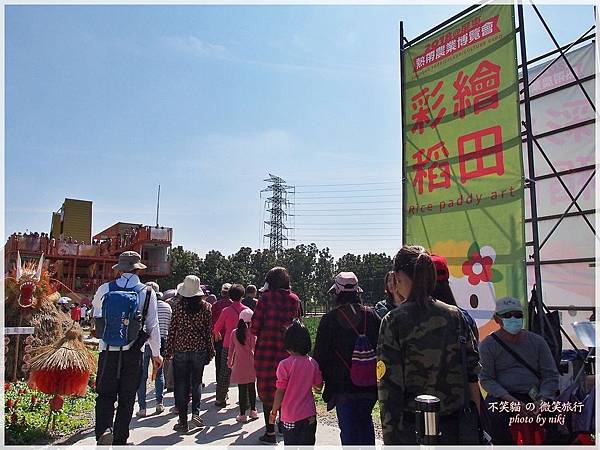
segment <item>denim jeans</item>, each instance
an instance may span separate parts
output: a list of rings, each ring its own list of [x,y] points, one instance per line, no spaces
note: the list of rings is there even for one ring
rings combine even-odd
[[[192,396],[192,402],[191,411],[192,415],[199,415],[200,411],[200,407],[201,389],[204,367],[207,363],[207,355],[206,351],[196,352],[192,351],[186,352],[175,352],[173,359],[174,393],[176,406],[179,410],[179,419],[181,423],[187,423],[188,397],[191,388]]]
[[[139,386],[137,392],[138,403],[140,409],[146,409],[147,380],[148,378],[150,361],[152,356],[150,347],[146,344],[144,352],[142,370],[142,378]],[[164,381],[163,366],[157,371],[155,385],[156,404],[163,404]]]
[[[375,399],[363,398],[347,399],[340,403],[336,403],[336,411],[340,432],[341,441],[342,445],[375,445],[375,440],[374,427],[372,417],[372,411],[375,404]]]

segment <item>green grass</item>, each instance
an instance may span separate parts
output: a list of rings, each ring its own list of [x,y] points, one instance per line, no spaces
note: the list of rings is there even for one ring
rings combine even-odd
[[[320,316],[318,317],[306,317],[302,320],[306,328],[308,328],[311,337],[311,341],[314,348],[314,342],[315,344],[317,329],[321,318]]]
[[[36,391],[29,388],[24,380],[18,382],[5,384],[5,444],[10,445],[24,445],[51,441],[56,438],[70,434],[93,423],[93,415],[96,395],[90,388],[84,398],[64,397],[64,404],[60,411],[50,413],[48,401],[54,397]],[[46,430],[49,414],[54,422],[54,429]],[[36,397],[37,401],[32,402],[32,397]]]

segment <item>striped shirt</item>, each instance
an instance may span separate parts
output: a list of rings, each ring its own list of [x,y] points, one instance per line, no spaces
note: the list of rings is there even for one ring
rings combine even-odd
[[[157,305],[158,318],[160,333],[161,338],[166,338],[168,334],[168,330],[171,322],[172,312],[172,308],[165,302],[161,300],[158,300]]]

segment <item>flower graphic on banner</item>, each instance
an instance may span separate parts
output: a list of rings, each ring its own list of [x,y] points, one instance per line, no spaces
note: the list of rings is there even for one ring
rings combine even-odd
[[[468,280],[470,284],[475,285],[479,284],[481,282],[489,282],[492,278],[492,269],[493,261],[491,257],[482,257],[478,252],[474,252],[470,257],[462,266],[462,268],[464,275],[468,276]]]
[[[490,246],[485,246],[480,248],[476,241],[473,243],[469,249],[467,256],[468,260],[462,264],[462,271],[464,275],[468,277],[468,281],[470,284],[475,286],[482,282],[497,282],[502,280],[502,274],[493,268],[496,257],[496,251]]]
[[[475,252],[482,258],[492,258],[492,275],[496,276],[493,266],[496,260],[496,252],[492,247],[488,246],[481,247],[474,245],[472,241],[461,240],[461,241],[450,240],[446,241],[438,241],[431,249],[432,253],[447,257],[450,275],[449,282],[458,306],[466,310],[476,322],[482,338],[498,327],[492,319],[495,311],[495,301],[496,295],[493,282],[481,280],[477,285],[470,282],[468,274],[463,273],[463,266],[466,262],[472,262],[470,256],[475,256]]]

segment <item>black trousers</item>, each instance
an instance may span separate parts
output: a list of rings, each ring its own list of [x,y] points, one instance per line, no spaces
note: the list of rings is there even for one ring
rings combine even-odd
[[[215,353],[215,359],[216,377],[218,377],[220,373],[221,363],[221,356],[223,348],[223,340],[219,341],[215,341],[214,343]]]
[[[315,445],[317,424],[316,415],[296,422],[295,421],[293,429],[289,429],[284,426],[283,431],[284,445]]]
[[[113,445],[126,445],[129,434],[129,427],[133,413],[136,393],[139,386],[142,374],[142,359],[143,353],[139,350],[127,350],[122,352],[116,351],[102,351],[99,356],[96,388],[97,394],[95,409],[95,434],[97,440],[107,428],[113,428]],[[114,403],[117,402],[116,415]],[[119,355],[121,360],[119,365]]]
[[[275,426],[274,424],[270,424],[269,419],[273,404],[264,404],[263,402],[263,411],[265,420],[266,428],[266,433],[270,433],[271,434],[275,433]]]
[[[252,410],[256,410],[256,396],[255,383],[242,384],[238,384],[239,396],[239,407],[241,415],[245,415],[246,411],[250,408]]]

